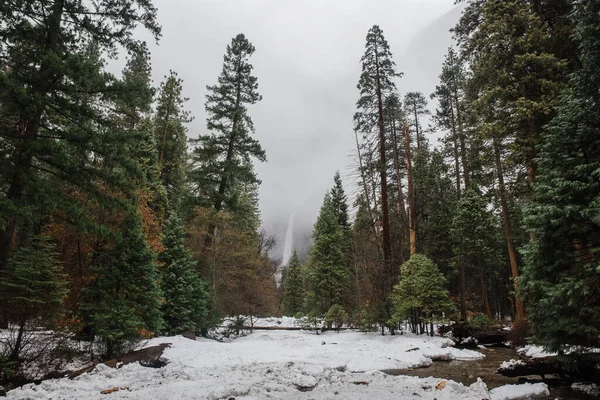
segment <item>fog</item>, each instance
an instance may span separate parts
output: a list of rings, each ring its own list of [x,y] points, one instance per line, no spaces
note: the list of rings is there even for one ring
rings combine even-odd
[[[157,86],[170,69],[175,70],[184,81],[184,95],[190,99],[186,107],[196,119],[188,126],[191,139],[206,133],[204,105],[207,85],[214,85],[221,69],[225,47],[237,33],[244,33],[255,46],[256,52],[252,59],[263,100],[248,110],[256,125],[256,136],[267,153],[268,163],[255,165],[262,184],[260,190],[260,205],[264,230],[278,237],[279,244],[273,255],[281,257],[290,215],[294,214],[293,246],[304,253],[325,192],[332,186],[335,170],[341,171],[347,192],[351,198],[357,186],[352,174],[354,152],[352,120],[358,95],[357,85],[367,30],[376,23],[381,27],[389,44],[398,68],[405,75],[396,82],[401,93],[418,90],[428,96],[435,87],[445,52],[451,42],[449,30],[458,20],[460,12],[453,0],[208,0],[155,0],[163,30],[163,36],[158,46],[151,44],[154,80]]]

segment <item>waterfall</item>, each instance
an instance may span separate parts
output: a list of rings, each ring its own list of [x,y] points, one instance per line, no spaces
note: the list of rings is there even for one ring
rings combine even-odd
[[[286,233],[283,251],[281,267],[286,267],[289,262],[291,258],[293,250],[293,232],[294,212],[290,216]]]

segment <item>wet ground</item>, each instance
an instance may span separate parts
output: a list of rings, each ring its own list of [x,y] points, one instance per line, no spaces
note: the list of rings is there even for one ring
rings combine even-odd
[[[388,370],[382,371],[391,375],[406,375],[424,378],[431,377],[442,379],[448,379],[468,385],[474,383],[479,376],[487,385],[491,389],[504,385],[522,383],[524,378],[530,382],[540,381],[540,376],[532,376],[521,378],[508,378],[496,373],[497,370],[503,361],[520,358],[512,348],[486,348],[478,350],[487,356],[479,360],[457,361],[435,361],[429,368],[420,368],[412,370]],[[548,381],[551,394],[550,399],[567,400],[591,400],[596,398],[574,390],[557,382]]]

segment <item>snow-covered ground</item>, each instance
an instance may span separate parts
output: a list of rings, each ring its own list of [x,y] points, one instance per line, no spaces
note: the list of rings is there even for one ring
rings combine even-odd
[[[437,379],[387,375],[380,370],[412,368],[429,365],[433,359],[474,359],[484,357],[479,352],[446,347],[452,343],[446,338],[407,335],[385,336],[348,331],[338,333],[330,332],[320,335],[304,331],[257,331],[251,335],[225,343],[202,339],[194,341],[180,337],[165,337],[152,339],[147,345],[169,342],[173,345],[165,351],[164,358],[169,362],[164,368],[155,369],[142,367],[137,364],[130,364],[116,370],[100,365],[92,372],[72,380],[64,379],[43,381],[40,385],[30,385],[8,392],[8,399],[52,399],[56,400],[113,399],[209,399],[213,400],[234,398],[238,400],[263,399],[405,399],[450,399],[473,400],[508,398],[490,394],[485,384],[480,381],[468,387],[458,383]],[[515,390],[532,391],[531,387],[524,386],[510,389],[512,394]],[[116,389],[111,394],[100,394],[103,390]],[[313,387],[312,391],[299,391]]]

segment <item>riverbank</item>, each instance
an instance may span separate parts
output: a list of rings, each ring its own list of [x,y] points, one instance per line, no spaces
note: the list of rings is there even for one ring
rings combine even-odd
[[[101,366],[74,379],[55,379],[45,381],[38,385],[31,384],[9,392],[8,399],[61,399],[65,400],[106,398],[115,399],[231,399],[245,400],[270,398],[277,399],[396,399],[400,398],[477,400],[494,398],[483,381],[475,379],[471,385],[435,377],[392,376],[381,371],[392,369],[413,369],[432,365],[437,360],[464,361],[483,360],[486,356],[479,351],[457,349],[449,346],[453,343],[446,338],[408,335],[387,336],[349,331],[337,333],[329,332],[319,335],[305,331],[261,331],[224,343],[205,339],[191,340],[180,337],[157,338],[149,341],[148,346],[168,342],[173,344],[164,351],[163,357],[167,364],[162,368],[146,368],[136,364],[130,364],[117,369]],[[544,391],[541,385],[515,389]],[[102,391],[110,391],[110,395],[102,395]]]

